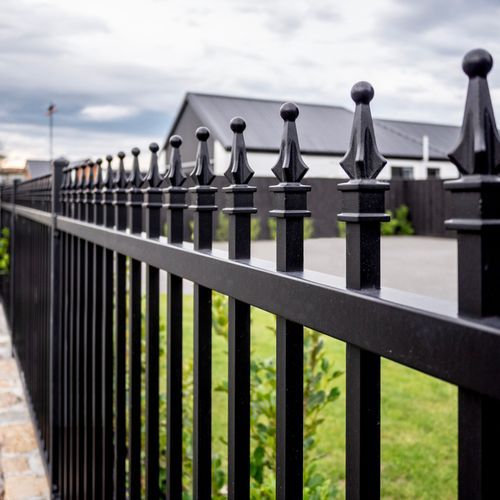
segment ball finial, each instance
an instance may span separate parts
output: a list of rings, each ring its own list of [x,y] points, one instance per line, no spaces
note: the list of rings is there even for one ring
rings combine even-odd
[[[119,151],[117,155],[120,160],[123,160],[124,156],[125,158],[125,153],[123,151]]]
[[[158,144],[153,142],[149,146],[150,151],[153,153],[157,153],[159,150],[159,146]]]
[[[196,131],[196,138],[200,141],[207,141],[210,135],[209,129],[205,127],[199,127]]]
[[[96,163],[98,166],[102,165],[103,161],[102,158],[98,158],[96,159]]]
[[[283,120],[291,122],[295,121],[299,114],[299,110],[296,104],[289,102],[287,102],[282,105],[280,109],[280,115]]]
[[[174,135],[170,138],[169,143],[172,147],[177,149],[178,148],[182,145],[182,140],[181,136],[177,135]]]
[[[111,155],[107,155],[106,158],[107,162],[111,162],[113,160],[113,156]]]
[[[131,152],[134,157],[138,157],[140,153],[140,149],[136,147],[134,147],[131,151]]]
[[[243,133],[246,128],[246,123],[243,118],[239,117],[235,117],[230,121],[230,126],[231,130],[235,133]]]
[[[372,99],[373,99],[374,95],[374,90],[371,84],[365,81],[360,81],[353,86],[351,90],[351,96],[353,100],[356,104],[369,104]]]
[[[463,71],[471,78],[478,76],[484,78],[485,78],[490,71],[493,65],[493,59],[490,53],[483,49],[475,49],[468,52],[464,57],[462,65]]]

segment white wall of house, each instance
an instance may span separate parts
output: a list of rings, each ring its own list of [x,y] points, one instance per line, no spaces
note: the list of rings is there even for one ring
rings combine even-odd
[[[427,178],[427,168],[439,168],[439,177],[443,179],[457,178],[458,174],[456,167],[450,162],[445,161],[403,160],[389,158],[387,164],[382,171],[378,178],[382,180],[386,180],[391,178],[391,167],[413,168],[413,179],[419,180]],[[309,169],[307,176],[317,178],[346,178],[347,176],[340,164],[341,157],[329,156],[303,155],[303,158]],[[255,172],[255,176],[260,177],[274,177],[271,169],[274,165],[278,157],[278,154],[254,152],[249,152],[248,155],[249,164]],[[217,175],[223,175],[229,164],[231,153],[225,150],[217,139],[214,143],[214,170]]]

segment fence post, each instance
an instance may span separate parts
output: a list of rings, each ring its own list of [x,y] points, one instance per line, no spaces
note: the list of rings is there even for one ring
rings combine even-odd
[[[167,277],[167,421],[167,498],[176,499],[182,496],[182,384],[182,368],[183,334],[182,314],[183,308],[183,281],[181,277],[168,272]],[[167,221],[168,244],[182,244],[184,228],[184,212],[187,207],[186,200],[187,189],[182,187],[187,177],[183,174],[180,150],[182,140],[180,136],[172,136],[169,141],[171,148],[171,153],[168,172],[165,178],[169,181],[169,185],[164,191],[166,195]]]
[[[228,468],[228,499],[247,499],[250,495],[250,361],[250,305],[230,297],[228,301]],[[231,185],[222,189],[227,195],[227,207],[222,210],[229,218],[229,230],[228,253],[230,259],[249,259],[251,250],[251,215],[258,211],[253,205],[253,197],[257,187],[247,185],[254,173],[248,163],[245,143],[243,133],[247,125],[242,118],[237,117],[232,120],[230,125],[233,133],[233,140],[230,164],[225,174]]]
[[[211,463],[212,451],[211,442],[212,408],[211,394],[212,388],[212,290],[196,283],[193,292],[194,313],[193,340],[193,357],[194,361],[193,376],[193,480],[193,498],[211,498]],[[196,131],[198,146],[195,168],[191,174],[192,179],[196,185],[189,189],[192,194],[190,209],[194,211],[194,250],[212,250],[213,211],[217,210],[215,199],[216,188],[210,185],[215,177],[210,161],[207,143],[210,133],[206,127],[199,127]]]
[[[369,104],[375,94],[372,87],[368,82],[357,82],[350,92],[356,105],[350,147],[340,164],[351,179],[346,183],[339,184],[338,188],[342,193],[342,212],[337,219],[346,223],[346,285],[348,289],[363,290],[372,290],[380,288],[380,222],[389,220],[389,216],[384,213],[384,195],[390,184],[375,180],[386,161],[377,149]],[[380,497],[380,356],[348,343],[346,349],[346,497],[353,499],[376,499]]]
[[[491,55],[484,50],[476,49],[465,55],[462,68],[469,78],[468,90],[462,129],[458,145],[449,157],[463,175],[460,179],[446,182],[444,187],[452,192],[453,218],[445,222],[446,228],[456,230],[458,234],[458,307],[460,315],[478,318],[500,315],[500,217],[500,179],[497,175],[500,163],[500,139],[497,130],[486,77],[491,69],[493,62]],[[458,420],[459,438],[459,498],[498,498],[498,472],[500,468],[500,426],[500,402],[464,388],[459,388]],[[477,362],[471,353],[471,363]]]
[[[129,340],[128,353],[129,359],[128,370],[129,378],[128,419],[128,464],[129,468],[128,485],[128,498],[139,498],[141,494],[141,435],[137,430],[141,428],[141,391],[142,369],[141,355],[142,341],[142,317],[141,310],[142,292],[141,288],[142,278],[141,261],[134,259],[130,259],[129,274],[129,304],[128,309],[129,317],[128,330]],[[144,196],[141,189],[143,182],[138,159],[141,151],[137,148],[132,148],[133,162],[132,169],[128,181],[128,199],[127,203],[128,211],[128,227],[131,234],[140,234],[142,230],[142,204]],[[168,433],[167,447],[172,439]],[[176,497],[167,495],[168,499]],[[166,316],[170,321],[170,313]],[[168,362],[166,368],[170,370]],[[168,412],[171,406],[167,405]],[[169,418],[166,425],[170,423]]]
[[[146,269],[146,302],[145,306],[146,312],[145,319],[146,341],[146,406],[145,410],[146,416],[145,426],[146,430],[145,447],[146,458],[145,463],[145,490],[146,498],[159,499],[159,368],[159,269],[147,264]],[[151,153],[150,167],[143,185],[144,200],[146,237],[152,239],[159,239],[161,234],[160,217],[163,195],[161,187],[162,181],[158,167],[158,152],[159,148],[156,143],[152,143],[149,148]]]
[[[103,299],[103,248],[98,245],[94,245],[93,269],[92,274],[94,290],[94,299],[92,325],[93,363],[92,367],[93,377],[92,395],[93,425],[94,429],[92,450],[93,454],[93,487],[92,498],[97,498],[102,495],[103,457],[102,451],[103,433],[102,427],[103,417],[103,407],[101,395],[103,378],[102,361],[103,352],[102,343]],[[102,166],[103,160],[99,157],[96,161],[96,168],[92,193],[93,217],[94,224],[102,227],[103,221],[102,189],[103,185]]]
[[[102,450],[103,460],[102,486],[103,490],[102,498],[114,498],[114,440],[113,417],[114,408],[113,399],[113,367],[114,363],[113,344],[113,295],[114,287],[113,264],[114,257],[112,250],[104,249],[103,256],[102,272],[103,278],[103,307],[101,340],[102,344],[102,391],[103,419],[102,423],[103,435],[103,446]],[[107,164],[107,175],[103,186],[101,203],[103,207],[103,218],[104,226],[108,228],[114,228],[114,210],[112,206],[113,198],[113,181],[112,156],[108,154],[106,158]]]
[[[50,428],[49,437],[50,441],[49,462],[50,484],[54,496],[59,495],[57,486],[59,482],[58,466],[60,462],[58,458],[60,437],[60,416],[58,412],[60,395],[59,386],[61,379],[60,325],[60,315],[62,310],[60,285],[61,281],[60,256],[60,235],[56,227],[57,215],[61,213],[60,191],[63,175],[63,169],[68,166],[68,162],[62,157],[52,162],[52,188],[51,192],[52,206],[51,249],[50,292],[50,385],[49,393],[50,403]]]
[[[15,287],[15,281],[14,277],[15,273],[15,231],[16,221],[15,208],[17,187],[19,183],[19,179],[15,179],[12,186],[11,205],[10,243],[10,281],[9,285],[10,289],[9,300],[9,325],[11,333],[11,338],[12,344],[15,348],[15,330],[14,309],[15,303],[14,299]]]
[[[276,498],[282,500],[288,498],[303,499],[303,326],[277,315],[276,320]],[[274,208],[268,215],[276,218],[276,271],[281,272],[303,272],[303,237],[304,217],[309,217],[311,213],[307,208],[307,194],[311,187],[300,183],[308,169],[302,159],[295,122],[300,111],[294,103],[284,103],[280,109],[280,115],[284,122],[282,139],[278,161],[272,170],[279,183],[269,187],[274,197]]]
[[[127,317],[126,300],[126,255],[116,253],[114,265],[115,285],[114,311],[115,315],[115,347],[114,351],[115,365],[114,381],[115,385],[115,412],[114,416],[115,430],[115,492],[116,498],[126,498],[126,460],[127,456],[126,435],[126,321]],[[113,204],[115,211],[115,228],[119,231],[124,231],[127,225],[126,192],[127,176],[125,172],[124,163],[125,153],[118,153],[119,165],[113,183]]]

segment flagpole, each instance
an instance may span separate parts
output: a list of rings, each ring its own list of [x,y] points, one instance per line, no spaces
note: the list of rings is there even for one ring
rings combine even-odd
[[[53,158],[53,112],[49,113],[49,136],[50,152],[49,150],[50,157],[50,161],[52,164]]]
[[[55,104],[51,103],[50,104],[47,110],[47,114],[49,118],[49,152],[50,160],[52,163],[53,159],[53,124],[54,126],[53,117],[54,112],[55,113],[56,109]]]

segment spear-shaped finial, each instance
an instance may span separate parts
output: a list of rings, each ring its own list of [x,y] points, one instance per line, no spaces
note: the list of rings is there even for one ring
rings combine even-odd
[[[464,57],[462,65],[463,70],[469,78],[468,89],[463,122],[458,144],[448,156],[462,174],[468,175],[477,174],[498,174],[500,165],[500,140],[497,129],[488,86],[487,76],[493,66],[493,58],[488,52],[482,49],[476,49],[467,53]]]
[[[246,124],[243,118],[239,117],[236,117],[231,120],[230,127],[234,134],[232,146],[230,163],[228,168],[225,173],[225,176],[231,184],[247,184],[248,182],[254,174],[254,172],[248,162],[245,142],[243,133],[246,128]]]
[[[94,163],[92,160],[88,160],[86,164],[87,177],[85,187],[90,190],[93,186],[94,180]]]
[[[70,168],[68,163],[63,169],[63,179],[61,184],[61,188],[64,189],[68,189],[70,185],[71,180],[70,179]]]
[[[207,141],[210,136],[210,132],[208,128],[204,127],[199,127],[196,131],[196,137],[199,142],[197,152],[195,168],[191,174],[191,177],[197,185],[203,186],[207,186],[211,184],[215,177],[210,161]]]
[[[61,191],[59,199],[63,201],[64,194],[61,192],[67,189],[68,168],[69,162],[64,157],[60,157],[53,161],[53,170],[54,180],[56,180],[59,172],[59,177],[58,181],[59,183],[59,187]]]
[[[377,148],[373,126],[373,122],[370,109],[370,103],[374,96],[374,89],[368,82],[360,81],[353,86],[351,92],[351,96],[356,105],[354,116],[349,149],[340,163],[342,167],[351,179],[375,179],[388,161],[380,154]]]
[[[284,127],[280,149],[279,157],[272,171],[279,181],[297,183],[304,177],[308,169],[301,156],[296,126],[295,122],[299,114],[299,108],[293,103],[288,102],[282,105],[280,109],[280,115],[284,122]]]
[[[78,172],[79,164],[71,167],[69,167],[69,174],[70,178],[69,183],[69,187],[73,188],[74,190],[77,186],[78,182]]]
[[[104,182],[104,187],[108,188],[106,189],[111,189],[113,186],[113,174],[112,163],[113,157],[112,155],[108,155],[106,156],[107,166],[107,173],[106,178]]]
[[[77,168],[76,170],[78,178],[76,186],[79,189],[83,189],[85,185],[85,177],[86,163],[80,163]]]
[[[180,147],[182,144],[182,139],[179,135],[175,135],[170,138],[169,143],[172,148],[171,151],[169,169],[166,176],[169,181],[171,186],[178,187],[182,186],[186,180],[186,176],[183,171],[181,158]]]
[[[102,166],[103,161],[102,158],[97,158],[95,164],[96,162],[96,171],[94,181],[94,188],[99,189],[101,189],[103,185]]]
[[[126,155],[122,150],[117,155],[119,159],[119,165],[115,176],[113,180],[113,185],[115,188],[122,189],[126,187],[127,183],[127,178],[124,166],[124,159]]]
[[[151,154],[150,164],[148,172],[144,180],[144,187],[156,188],[160,186],[162,180],[161,176],[159,172],[158,161],[158,155],[159,147],[157,143],[151,143],[149,147]]]
[[[134,188],[132,187],[138,188],[142,185],[143,181],[143,177],[140,170],[138,158],[140,154],[140,148],[134,147],[131,151],[133,158],[133,162],[131,172],[127,180],[128,182],[128,186]]]

